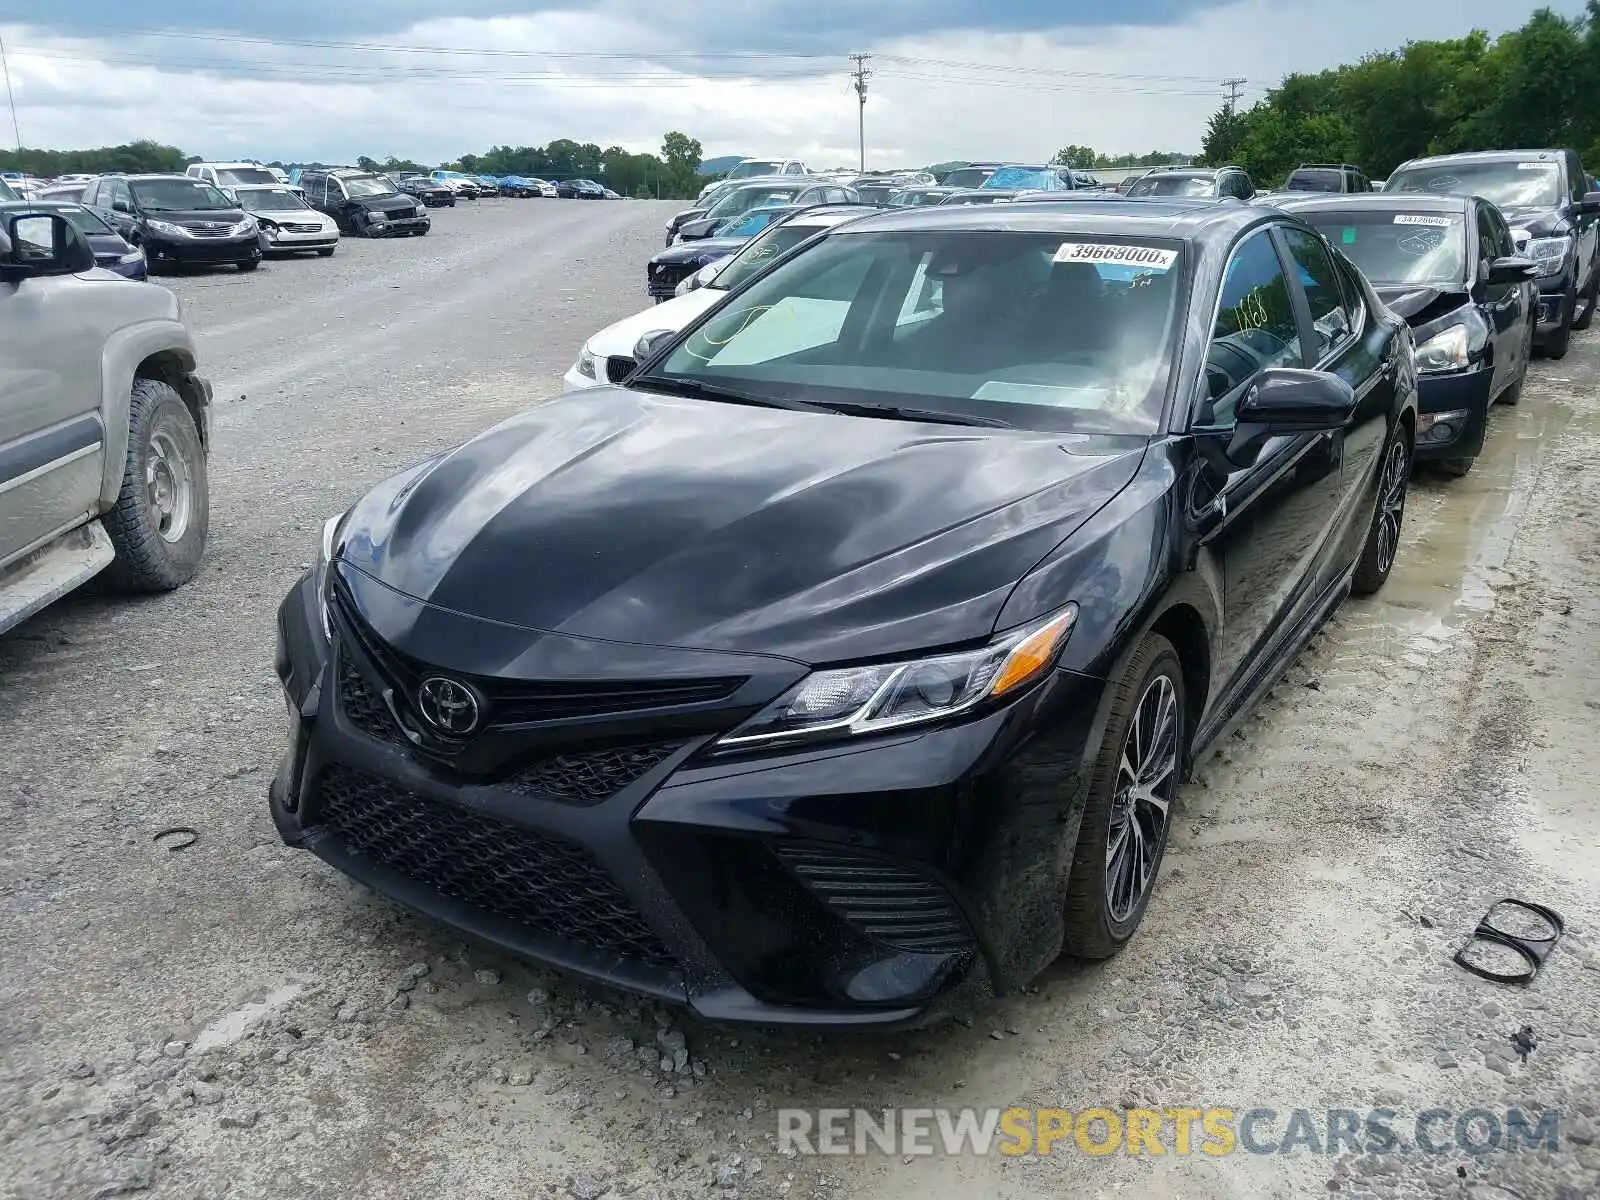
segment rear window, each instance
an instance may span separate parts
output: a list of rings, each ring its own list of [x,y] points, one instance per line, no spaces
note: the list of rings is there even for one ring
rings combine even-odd
[[[1286,181],[1284,191],[1340,193],[1343,189],[1344,174],[1337,170],[1315,169],[1293,171]]]
[[[1214,177],[1207,175],[1151,175],[1143,177],[1133,184],[1127,194],[1132,197],[1153,196],[1192,197],[1206,198],[1216,195],[1216,185]]]

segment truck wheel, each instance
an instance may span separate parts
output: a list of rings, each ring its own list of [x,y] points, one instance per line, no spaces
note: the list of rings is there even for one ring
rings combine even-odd
[[[1595,315],[1597,304],[1600,304],[1600,272],[1598,272],[1583,296],[1583,306],[1581,311],[1572,322],[1572,330],[1581,331],[1588,329],[1592,323]]]
[[[179,394],[166,382],[142,377],[134,381],[131,394],[127,459],[117,504],[103,519],[117,554],[107,573],[108,581],[119,590],[131,592],[169,591],[193,579],[203,556],[208,533],[209,513],[206,458],[193,417]]]

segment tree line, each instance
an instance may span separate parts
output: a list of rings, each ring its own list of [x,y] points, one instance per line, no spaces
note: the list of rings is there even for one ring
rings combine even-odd
[[[634,154],[617,145],[603,149],[595,144],[560,138],[543,146],[496,146],[481,154],[468,154],[439,166],[472,174],[504,175],[517,174],[550,179],[591,178],[626,196],[694,197],[705,181],[697,174],[703,155],[701,142],[675,130],[666,134],[659,154]],[[45,179],[71,173],[144,172],[182,172],[188,164],[204,160],[177,148],[142,139],[125,145],[73,151],[40,150],[0,151],[0,170],[19,171]],[[426,172],[435,168],[412,160],[389,156],[381,160],[361,154],[354,163],[363,169],[390,172]],[[282,167],[334,165],[309,162],[274,161],[266,165]]]
[[[1277,186],[1294,167],[1306,162],[1355,163],[1374,179],[1383,179],[1401,162],[1420,155],[1487,149],[1570,148],[1577,151],[1590,172],[1600,169],[1600,107],[1593,98],[1594,81],[1600,78],[1600,0],[1588,0],[1584,14],[1568,19],[1548,9],[1537,10],[1522,27],[1493,39],[1480,30],[1455,39],[1414,41],[1397,50],[1369,55],[1357,62],[1311,74],[1291,74],[1252,107],[1231,112],[1226,106],[1210,118],[1201,160],[1210,165],[1236,164],[1245,168],[1260,185]]]

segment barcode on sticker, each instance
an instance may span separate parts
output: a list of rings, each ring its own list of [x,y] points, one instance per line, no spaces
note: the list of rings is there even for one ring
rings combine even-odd
[[[1393,222],[1398,225],[1405,225],[1439,227],[1449,227],[1454,223],[1455,219],[1448,216],[1438,215],[1410,214],[1396,214]]]
[[[1149,246],[1063,242],[1052,259],[1057,263],[1078,262],[1096,265],[1116,265],[1140,267],[1163,272],[1170,269],[1177,257],[1177,250]]]
[[[1543,162],[1524,162],[1517,164],[1517,169],[1522,170],[1554,170],[1558,169],[1558,163],[1551,161]]]

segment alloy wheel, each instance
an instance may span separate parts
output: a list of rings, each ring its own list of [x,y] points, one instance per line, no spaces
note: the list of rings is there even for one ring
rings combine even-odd
[[[1394,560],[1397,549],[1407,492],[1408,455],[1404,442],[1397,440],[1390,450],[1386,460],[1381,482],[1377,531],[1378,541],[1378,568],[1381,574],[1387,574]]]
[[[1161,674],[1150,680],[1139,700],[1126,735],[1119,764],[1107,833],[1106,878],[1108,908],[1113,921],[1124,922],[1135,912],[1152,885],[1161,850],[1178,773],[1179,725],[1176,690],[1169,676]]]

